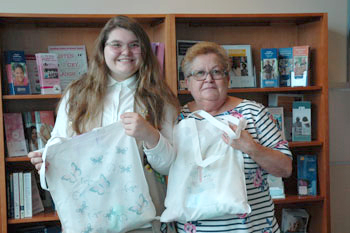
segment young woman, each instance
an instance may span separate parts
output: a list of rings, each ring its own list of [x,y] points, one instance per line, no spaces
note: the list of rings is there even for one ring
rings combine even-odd
[[[172,134],[173,124],[177,115],[178,103],[176,98],[169,89],[160,73],[159,63],[152,51],[150,41],[145,31],[136,21],[125,16],[118,16],[109,20],[100,33],[97,42],[92,60],[89,66],[88,73],[72,83],[65,92],[59,106],[56,122],[51,137],[69,137],[87,132],[97,127],[105,126],[118,121],[122,122],[125,130],[125,134],[134,137],[137,141],[141,157],[145,167],[145,175],[148,183],[151,196],[159,216],[163,208],[163,201],[165,194],[165,187],[164,178],[158,174],[154,174],[154,170],[166,175],[175,155],[172,145]],[[153,223],[153,231],[150,223],[140,229],[132,232],[161,232],[166,232],[167,226]],[[38,171],[42,164],[41,152],[30,152],[28,155]]]

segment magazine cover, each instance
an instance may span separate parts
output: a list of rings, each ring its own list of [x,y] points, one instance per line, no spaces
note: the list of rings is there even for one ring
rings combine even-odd
[[[28,76],[30,87],[31,94],[39,94],[41,93],[40,84],[40,80],[39,78],[37,65],[35,55],[31,54],[27,54],[29,55],[25,55],[26,62],[27,66]]]
[[[48,52],[51,53],[57,54],[58,66],[59,72],[59,76],[61,88],[63,90],[68,86],[70,82],[77,79],[82,75],[88,71],[88,65],[85,45],[72,45],[70,46],[48,46]]]
[[[28,154],[24,133],[23,123],[21,113],[4,113],[4,124],[6,139],[7,148],[8,156],[10,157],[23,156]]]
[[[293,102],[293,113],[292,111],[293,118],[292,139],[292,141],[311,141],[311,102],[309,101],[295,101],[297,102]]]
[[[41,93],[42,94],[60,94],[61,92],[58,63],[57,54],[49,53],[37,53],[36,55],[35,53],[37,63],[39,79],[40,79]]]
[[[310,46],[297,46],[293,47],[293,61],[294,67],[293,71],[291,75],[291,85],[292,87],[299,86],[308,86],[309,84],[309,68],[310,50]]]
[[[52,111],[35,111],[35,116],[36,128],[38,140],[38,149],[40,149],[44,148],[48,140],[50,139],[52,130],[53,130],[54,124],[54,112]]]
[[[177,40],[177,58],[178,76],[178,90],[186,90],[187,88],[187,87],[183,71],[182,72],[181,64],[184,57],[188,49],[189,48],[193,46],[195,44],[199,42],[200,41],[182,40]]]
[[[277,48],[262,48],[261,51],[261,74],[260,78],[261,88],[272,87],[279,87],[279,78],[278,65],[278,61]]]
[[[307,228],[309,220],[309,215],[305,209],[289,209],[283,208],[282,211],[282,220],[281,229],[283,233],[307,233]]]
[[[279,48],[278,51],[278,62],[280,77],[280,86],[283,87],[287,87],[291,86],[291,74],[293,70],[293,48],[289,47],[291,48]]]
[[[230,71],[230,88],[243,88],[256,87],[256,79],[254,75],[251,49],[251,45],[221,45],[226,51],[231,60],[232,64],[232,68]]]
[[[28,78],[27,67],[25,58],[24,51],[14,51],[10,50],[12,51],[5,51],[4,53],[5,59],[5,65],[7,80],[8,81],[9,93],[11,95],[30,94],[30,90]]]
[[[315,155],[298,155],[297,158],[297,166],[298,188],[298,194],[301,195],[312,195],[316,196],[317,194],[317,156]]]
[[[272,119],[277,126],[281,134],[283,140],[286,140],[285,133],[285,127],[284,116],[283,107],[271,107],[267,108],[267,110],[270,114],[271,119]]]

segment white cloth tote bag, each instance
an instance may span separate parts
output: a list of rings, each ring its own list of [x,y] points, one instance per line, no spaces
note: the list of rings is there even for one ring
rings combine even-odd
[[[230,115],[223,116],[219,119],[215,118],[205,111],[200,110],[193,113],[202,117],[202,120],[197,120],[193,118],[188,118],[181,121],[174,129],[174,144],[177,150],[177,157],[175,161],[172,165],[169,172],[167,195],[165,201],[166,208],[161,217],[161,222],[179,221],[183,222],[209,219],[231,214],[241,214],[250,213],[251,209],[247,201],[247,197],[244,170],[244,162],[242,152],[234,149],[223,141],[221,137],[224,131],[231,139],[239,138],[241,130],[246,127],[246,121],[244,118],[238,119]],[[238,126],[235,133],[228,125],[228,121]]]
[[[45,189],[49,188],[63,228],[65,233],[74,233],[87,232],[91,233],[118,232],[124,232],[141,227],[155,219],[156,212],[150,196],[147,183],[144,174],[138,149],[135,139],[125,134],[121,123],[117,122],[107,126],[99,128],[85,134],[68,139],[62,139],[57,143],[46,147],[43,156],[44,163],[41,168],[40,173],[41,186]],[[45,170],[45,163],[49,163],[49,167]]]

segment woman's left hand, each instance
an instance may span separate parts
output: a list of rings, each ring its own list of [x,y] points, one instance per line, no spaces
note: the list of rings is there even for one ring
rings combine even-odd
[[[147,121],[139,114],[134,112],[126,112],[121,115],[121,121],[124,127],[125,131],[126,134],[133,137],[137,140],[142,141],[144,141],[146,147],[150,149],[150,148],[154,148],[158,143],[160,137],[159,133],[160,132],[156,129]]]
[[[234,148],[243,152],[249,154],[249,150],[250,150],[256,146],[256,143],[250,134],[246,130],[242,130],[240,136],[240,138],[232,140],[231,144],[229,144],[230,141],[230,140],[227,134],[223,134],[222,138],[224,141],[224,142],[228,144]],[[235,131],[237,128],[237,126],[235,125],[231,125],[230,123],[230,128]]]

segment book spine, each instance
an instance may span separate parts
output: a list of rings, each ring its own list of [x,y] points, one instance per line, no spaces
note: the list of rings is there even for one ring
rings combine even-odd
[[[24,208],[24,185],[23,176],[23,172],[19,172],[19,189],[20,205],[20,218],[24,218],[25,217]]]
[[[31,173],[29,172],[25,172],[24,174],[23,172],[24,184],[24,215],[26,218],[31,217],[32,217],[32,193]]]
[[[20,193],[19,186],[19,173],[15,172],[14,174],[13,172],[13,187],[14,205],[14,217],[15,219],[19,219],[20,217],[20,196],[19,191]]]

